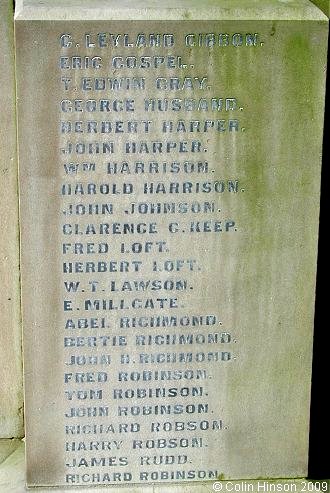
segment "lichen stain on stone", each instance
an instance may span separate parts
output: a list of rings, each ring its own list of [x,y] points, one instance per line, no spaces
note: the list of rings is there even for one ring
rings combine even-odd
[[[274,36],[276,32],[276,23],[274,22],[273,21],[271,29],[270,36]]]
[[[288,68],[295,70],[294,75],[298,74],[302,80],[306,76],[308,81],[311,77],[311,71],[313,59],[313,53],[308,39],[305,33],[294,32],[289,38],[286,45],[286,56],[289,63]]]

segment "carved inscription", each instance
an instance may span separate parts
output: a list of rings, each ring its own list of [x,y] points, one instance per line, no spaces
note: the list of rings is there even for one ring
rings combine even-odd
[[[217,292],[227,288],[222,285],[222,265],[239,231],[246,226],[238,221],[235,211],[246,186],[244,178],[238,175],[231,163],[232,154],[249,124],[240,95],[223,89],[217,72],[229,69],[220,63],[225,50],[257,50],[262,44],[257,33],[237,33],[177,32],[143,33],[133,30],[129,33],[93,32],[58,33],[58,58],[54,59],[62,99],[56,101],[58,116],[58,152],[61,179],[58,188],[59,242],[57,246],[63,275],[61,335],[63,342],[63,394],[66,404],[64,411],[63,452],[65,459],[65,483],[69,485],[214,480],[222,473],[214,463],[201,460],[213,440],[221,447],[231,423],[229,414],[217,399],[217,386],[235,364],[240,351],[239,331],[228,318]],[[213,57],[212,68],[205,62],[211,53]]]

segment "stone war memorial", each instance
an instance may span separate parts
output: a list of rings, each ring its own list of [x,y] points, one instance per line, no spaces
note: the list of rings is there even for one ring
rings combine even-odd
[[[176,484],[180,493],[190,484],[242,479],[307,477],[313,325],[328,24],[327,16],[309,0],[169,0],[165,1],[63,0],[50,1],[24,0],[17,4],[15,25],[20,207],[22,296],[24,348],[27,487],[137,486],[142,490],[155,483]]]

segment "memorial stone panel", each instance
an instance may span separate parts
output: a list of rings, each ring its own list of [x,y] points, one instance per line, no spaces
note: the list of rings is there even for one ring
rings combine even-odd
[[[0,276],[1,282],[0,307],[0,438],[22,437],[23,433],[23,396],[21,342],[19,270],[19,244],[17,170],[16,144],[15,105],[14,50],[13,19],[13,0],[0,0],[0,104],[1,112],[0,135],[0,199],[1,221],[0,248]]]
[[[307,461],[313,317],[327,34],[327,17],[309,1],[240,1],[170,2],[157,6],[152,2],[40,2],[28,0],[16,14],[24,340],[25,348],[27,473],[29,486],[83,486],[192,482],[239,478],[303,477],[307,471]]]

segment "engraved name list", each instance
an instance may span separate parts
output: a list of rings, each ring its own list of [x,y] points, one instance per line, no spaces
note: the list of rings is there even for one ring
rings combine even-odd
[[[221,441],[231,421],[214,406],[217,391],[213,379],[220,380],[235,362],[238,344],[235,328],[225,318],[219,305],[209,301],[203,279],[221,276],[221,258],[217,259],[217,249],[229,244],[239,227],[230,207],[244,191],[244,185],[226,160],[219,159],[217,148],[237,142],[245,128],[243,102],[234,94],[224,92],[222,85],[200,60],[208,56],[208,50],[222,50],[230,46],[240,49],[256,49],[260,44],[257,34],[170,33],[136,34],[86,33],[80,38],[66,32],[58,37],[60,77],[63,98],[59,101],[60,163],[63,180],[58,190],[61,197],[58,214],[62,216],[61,262],[63,266],[63,330],[64,362],[63,391],[67,400],[65,430],[66,484],[216,479],[220,471],[194,459],[191,449],[208,449],[210,439]]]

